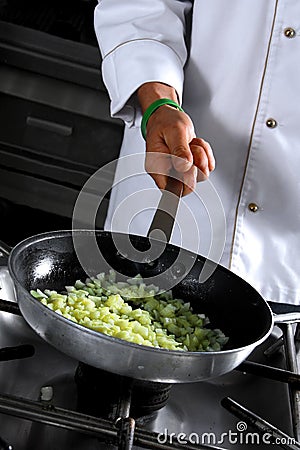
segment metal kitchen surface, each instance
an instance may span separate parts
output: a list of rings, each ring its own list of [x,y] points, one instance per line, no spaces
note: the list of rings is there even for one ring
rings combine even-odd
[[[78,388],[78,376],[79,362],[70,358],[51,347],[31,330],[22,317],[3,311],[0,314],[0,349],[23,345],[32,345],[34,349],[34,356],[15,360],[1,361],[0,380],[0,408],[6,407],[6,413],[0,414],[0,437],[16,450],[65,450],[69,449],[80,450],[117,449],[116,445],[110,443],[109,437],[117,435],[118,425],[106,420],[103,425],[111,424],[105,438],[97,432],[97,427],[102,425],[102,421],[82,411],[82,399],[92,412],[107,399],[107,392],[115,386],[114,375],[111,375],[112,383],[107,383],[109,374],[103,379],[95,375],[95,389],[91,386],[80,394]],[[270,429],[260,434],[243,420],[236,418],[221,405],[222,399],[229,397],[256,414],[288,435],[293,436],[289,397],[287,384],[248,374],[236,370],[217,379],[196,383],[171,385],[170,393],[167,386],[160,409],[151,412],[148,417],[136,420],[135,442],[140,442],[132,449],[149,448],[187,448],[210,448],[239,449],[270,448],[271,440]],[[280,368],[284,366],[282,348],[271,356],[266,357],[263,350],[280,337],[281,331],[275,327],[273,334],[264,345],[256,350],[251,359]],[[7,267],[0,267],[0,295],[3,299],[14,300],[14,291]],[[287,438],[279,434],[276,443],[292,445],[284,448],[300,448],[291,441],[285,442]],[[20,406],[17,401],[5,403],[9,396],[21,398],[31,401],[26,405]],[[49,425],[57,412],[59,417],[57,422],[59,426]],[[35,420],[24,419],[22,409]],[[65,429],[79,427],[83,432]],[[0,450],[8,448],[0,443]],[[145,390],[142,386],[139,398]],[[80,414],[71,412],[80,410]],[[123,449],[129,448],[125,443]]]

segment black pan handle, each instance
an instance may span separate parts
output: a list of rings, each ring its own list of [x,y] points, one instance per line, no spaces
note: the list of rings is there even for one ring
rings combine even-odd
[[[21,312],[17,303],[16,302],[0,299],[0,311],[7,312],[13,314],[22,316]]]
[[[182,196],[183,190],[183,183],[173,171],[169,176],[166,187],[162,192],[162,195],[148,232],[147,237],[149,238],[153,238],[167,242],[170,240],[173,229],[179,202]]]
[[[5,256],[9,256],[10,253],[12,249],[13,248],[4,242],[0,240],[0,253],[1,253]]]

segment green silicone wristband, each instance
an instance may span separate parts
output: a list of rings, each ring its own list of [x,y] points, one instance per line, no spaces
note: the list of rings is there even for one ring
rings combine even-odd
[[[183,112],[183,110],[180,106],[179,104],[172,100],[167,98],[163,98],[155,101],[147,108],[143,115],[141,125],[141,130],[143,138],[146,140],[146,129],[148,121],[151,116],[160,106],[165,105],[170,105]]]

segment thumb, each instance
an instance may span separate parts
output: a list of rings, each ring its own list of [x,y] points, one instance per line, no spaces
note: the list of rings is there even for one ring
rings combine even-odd
[[[170,152],[171,156],[172,164],[175,170],[179,172],[186,172],[192,167],[193,163],[193,155],[190,149],[189,144],[186,140],[182,139],[178,139],[178,136],[174,143],[172,138],[170,143],[168,141],[168,145]]]

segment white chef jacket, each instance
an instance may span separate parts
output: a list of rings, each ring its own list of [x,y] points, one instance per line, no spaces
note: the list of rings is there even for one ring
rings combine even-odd
[[[120,158],[105,228],[140,234],[146,234],[160,193],[138,159],[134,170],[133,159],[126,159],[126,155],[137,154],[143,155],[145,145],[140,132],[141,112],[133,94],[140,85],[149,81],[159,81],[173,86],[176,90],[183,107],[193,120],[197,136],[202,137],[211,143],[216,159],[216,168],[209,180],[198,184],[196,192],[182,199],[172,240],[176,244],[217,260],[210,252],[213,238],[218,241],[218,223],[220,230],[219,248],[221,248],[219,261],[253,285],[266,300],[300,305],[300,53],[300,2],[295,0],[150,0],[101,0],[95,11],[95,28],[103,59],[102,72],[111,100],[111,114],[124,120],[126,124]],[[226,221],[226,235],[224,250],[222,244],[223,222],[221,209]]]

